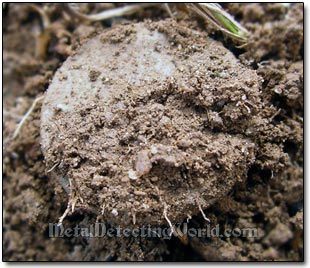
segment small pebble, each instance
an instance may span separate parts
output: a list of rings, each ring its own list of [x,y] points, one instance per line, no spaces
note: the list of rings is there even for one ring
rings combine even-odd
[[[118,211],[115,209],[113,209],[111,213],[115,216],[117,216],[118,215]]]
[[[134,180],[138,179],[138,177],[135,171],[131,170],[129,170],[128,175],[130,179]]]

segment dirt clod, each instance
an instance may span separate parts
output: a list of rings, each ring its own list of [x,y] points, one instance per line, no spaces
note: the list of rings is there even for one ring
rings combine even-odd
[[[72,190],[87,203],[83,206],[105,208],[105,218],[110,222],[123,225],[129,225],[135,209],[136,224],[163,224],[167,220],[163,217],[164,205],[168,208],[170,220],[180,222],[188,216],[198,213],[200,202],[204,209],[227,193],[237,181],[244,180],[249,166],[254,162],[255,140],[238,128],[238,124],[251,122],[250,117],[255,117],[259,124],[265,124],[258,111],[258,107],[262,108],[260,93],[261,78],[253,71],[241,65],[234,56],[220,44],[208,38],[205,34],[186,30],[187,39],[183,38],[182,43],[187,42],[195,38],[198,49],[181,52],[177,45],[171,45],[171,40],[177,41],[184,29],[167,20],[160,23],[138,24],[131,26],[131,42],[123,41],[109,43],[107,36],[117,36],[119,28],[110,30],[84,44],[75,55],[69,58],[57,72],[47,92],[42,110],[42,122],[41,131],[43,150],[48,167],[60,161],[64,164],[61,169],[54,169],[59,174],[65,174],[72,182]],[[93,173],[105,175],[106,181],[98,187],[94,187]],[[113,82],[107,85],[96,79],[101,73],[112,78]],[[60,102],[68,107],[58,114],[52,112]],[[170,36],[160,32],[161,29],[170,29],[174,26],[174,34]],[[154,44],[166,48],[159,52],[154,49]],[[59,79],[59,74],[65,73],[68,80]],[[223,119],[212,118],[215,113],[220,114]],[[110,57],[117,51],[121,51],[119,57]],[[73,64],[81,65],[79,69],[72,68]],[[91,82],[84,76],[88,71]],[[208,113],[211,113],[211,123],[208,119]],[[211,132],[217,126],[218,133]],[[127,176],[131,181],[123,181]],[[246,93],[250,98],[244,98]],[[57,128],[51,127],[57,123]],[[179,66],[184,67],[181,72]],[[154,177],[159,178],[154,182]]]

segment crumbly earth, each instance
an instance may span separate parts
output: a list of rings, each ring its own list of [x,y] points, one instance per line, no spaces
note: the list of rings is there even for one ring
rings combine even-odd
[[[122,120],[129,120],[132,128],[148,115],[142,108],[150,109],[143,100],[164,105],[160,111],[184,120],[184,110],[194,113],[187,119],[195,127],[203,121],[202,127],[197,132],[207,134],[200,140],[190,138],[190,148],[184,141],[173,145],[173,149],[206,155],[201,141],[209,140],[208,151],[220,152],[218,146],[228,149],[225,154],[210,159],[225,160],[232,158],[228,153],[232,153],[241,162],[246,159],[237,148],[228,143],[215,146],[216,142],[228,140],[241,144],[247,139],[256,146],[247,148],[253,152],[243,170],[249,169],[241,181],[232,180],[231,190],[204,211],[214,227],[217,223],[222,228],[234,228],[253,227],[258,228],[259,236],[255,238],[239,237],[188,238],[188,244],[184,245],[179,239],[172,237],[169,241],[158,238],[59,238],[53,239],[48,237],[48,222],[56,222],[67,206],[69,196],[52,172],[59,174],[59,167],[48,174],[41,149],[40,124],[40,105],[36,108],[27,120],[18,136],[12,140],[14,129],[35,98],[45,91],[59,65],[83,43],[99,33],[105,28],[120,23],[113,20],[102,23],[91,23],[79,22],[63,14],[62,8],[56,4],[44,4],[44,9],[51,20],[51,36],[45,58],[36,58],[34,49],[37,41],[35,33],[40,29],[40,16],[25,4],[10,4],[4,8],[3,36],[4,54],[4,122],[3,126],[4,144],[3,175],[4,216],[3,236],[4,260],[16,261],[21,260],[98,260],[102,261],[127,260],[180,261],[225,260],[258,261],[273,260],[292,261],[303,260],[303,47],[303,5],[294,3],[288,7],[281,4],[234,4],[223,4],[226,9],[252,33],[249,44],[240,49],[192,13],[171,4],[172,10],[177,11],[175,27],[166,28],[163,21],[169,15],[157,8],[151,8],[127,18],[127,26],[133,22],[148,19],[159,21],[157,28],[169,38],[169,49],[174,57],[183,53],[194,55],[200,51],[191,51],[192,44],[211,42],[202,32],[207,31],[210,37],[223,43],[244,65],[237,63],[236,71],[242,68],[263,78],[263,82],[253,91],[251,84],[245,98],[242,90],[232,89],[228,91],[221,87],[216,91],[206,91],[201,87],[209,77],[195,74],[180,84],[173,80],[168,80],[160,86],[160,90],[169,90],[167,96],[155,96],[146,92],[133,100],[140,105],[129,108],[138,115],[134,121],[118,106],[116,110],[125,116],[115,117],[118,128],[122,130]],[[146,150],[129,152],[133,171],[142,164],[142,172],[149,171],[134,182],[133,187],[146,176],[162,170],[156,168],[165,163],[167,154],[160,155],[165,161],[159,164],[152,161],[151,147],[144,146]],[[105,217],[77,203],[76,210],[63,221],[66,227],[78,225],[85,226],[96,221],[104,221]],[[115,6],[115,4],[83,4],[83,12],[94,12]],[[200,228],[208,224],[199,212],[189,222],[190,226]],[[227,167],[228,162],[212,163],[208,170],[215,171],[214,179],[218,182],[220,171],[215,166]],[[104,115],[105,111],[89,105],[86,117]],[[133,135],[124,140],[124,148],[129,144],[134,147],[140,142],[139,135]],[[175,136],[176,130],[194,132],[192,128],[188,129],[174,120],[171,131]],[[225,81],[222,70],[209,70],[218,81]],[[98,72],[87,72],[89,80],[98,81]],[[121,44],[127,37],[120,35],[110,39]],[[74,120],[82,126],[80,114],[70,111],[75,115]],[[201,38],[189,38],[191,31],[198,32]],[[88,185],[92,191],[97,192],[101,185]],[[90,166],[87,161],[77,159],[78,166],[82,164]],[[234,165],[232,170],[225,171],[225,176],[236,172]],[[200,170],[199,166],[192,166],[190,171]],[[56,116],[64,119],[61,109]],[[159,138],[171,133],[166,130]],[[74,170],[68,164],[64,170]],[[159,123],[155,128],[166,129]],[[170,209],[166,212],[170,218],[172,214]],[[222,51],[220,43],[214,43]],[[197,65],[198,69],[203,70],[204,66]],[[218,101],[227,95],[224,102]],[[236,78],[236,83],[244,83]],[[83,125],[82,132],[88,126]],[[159,144],[168,145],[159,140]],[[118,142],[116,148],[122,148]],[[52,167],[52,160],[47,167]],[[154,125],[147,126],[153,129]]]
[[[197,214],[200,208],[205,208],[227,193],[237,181],[244,181],[250,165],[255,161],[255,143],[252,128],[262,128],[268,126],[269,120],[258,113],[263,107],[260,90],[261,80],[254,71],[241,65],[232,53],[227,50],[220,44],[208,38],[205,33],[194,32],[171,21],[156,23],[121,25],[90,40],[65,62],[56,74],[47,91],[42,109],[41,132],[43,151],[49,169],[57,165],[53,170],[71,182],[71,196],[69,202],[76,202],[75,207],[81,206],[102,215],[109,222],[128,226],[132,224],[161,224],[166,222],[165,216],[174,222],[182,222],[186,217]],[[165,29],[173,29],[173,33],[159,33]],[[196,40],[192,45],[188,40]]]

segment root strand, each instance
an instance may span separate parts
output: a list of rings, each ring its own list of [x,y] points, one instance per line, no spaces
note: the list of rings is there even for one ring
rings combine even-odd
[[[153,6],[158,5],[158,3],[144,3],[140,4],[134,4],[121,7],[113,9],[105,10],[102,12],[95,14],[87,15],[83,14],[78,11],[74,9],[68,4],[64,5],[66,12],[73,16],[74,16],[81,20],[88,21],[100,21],[117,17],[134,14],[136,12],[142,9]]]
[[[36,98],[33,103],[32,105],[25,115],[24,115],[22,119],[17,126],[15,130],[13,135],[13,139],[15,139],[19,134],[22,127],[27,119],[31,114],[34,110],[39,102],[41,102],[44,98],[44,96],[39,96],[41,97]]]
[[[175,231],[174,228],[170,220],[167,215],[167,206],[165,203],[164,208],[164,210],[163,215],[166,220],[168,223],[171,229],[170,237]]]

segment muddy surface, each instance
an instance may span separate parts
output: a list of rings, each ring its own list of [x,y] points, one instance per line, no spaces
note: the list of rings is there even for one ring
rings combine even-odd
[[[117,19],[102,23],[88,23],[75,20],[63,13],[60,4],[45,4],[42,8],[51,21],[49,38],[46,53],[42,49],[41,18],[35,9],[23,4],[10,4],[4,11],[4,159],[4,260],[147,260],[151,261],[266,260],[303,260],[303,6],[298,4],[287,6],[280,4],[225,4],[225,8],[253,34],[246,45],[239,47],[182,6],[170,6],[176,13],[177,21],[170,19],[163,9],[150,8],[124,20]],[[56,223],[69,206],[70,211],[63,221],[64,227],[86,226],[97,221],[111,225],[136,226],[147,224],[166,226],[170,222],[188,222],[191,227],[202,228],[208,225],[205,216],[209,218],[211,226],[219,225],[221,229],[254,227],[258,229],[258,237],[170,238],[48,238],[48,223]],[[37,105],[16,137],[12,138],[17,124],[32,104],[34,99],[45,94],[43,106]],[[86,4],[81,6],[84,12],[94,12],[114,6]]]

